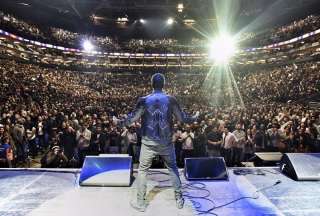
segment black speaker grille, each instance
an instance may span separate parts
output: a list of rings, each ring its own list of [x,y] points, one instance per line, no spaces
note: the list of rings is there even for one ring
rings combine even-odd
[[[185,174],[187,179],[190,180],[226,180],[228,179],[228,175],[224,159],[221,157],[210,157],[208,158],[186,158],[185,161]]]

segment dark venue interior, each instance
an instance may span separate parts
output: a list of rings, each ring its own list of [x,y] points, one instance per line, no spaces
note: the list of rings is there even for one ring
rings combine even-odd
[[[0,216],[87,215],[287,215],[320,215],[319,191],[320,163],[320,0],[81,0],[0,0]]]

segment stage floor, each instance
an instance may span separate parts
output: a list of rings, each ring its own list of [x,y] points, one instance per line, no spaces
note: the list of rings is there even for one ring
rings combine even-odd
[[[206,210],[213,207],[213,203],[202,199],[194,199],[186,198],[186,205],[181,211],[176,208],[172,190],[165,170],[153,170],[149,176],[148,187],[148,199],[150,203],[145,213],[138,213],[130,207],[130,201],[135,200],[136,188],[135,182],[129,187],[78,187],[78,170],[65,172],[56,170],[47,171],[33,169],[29,170],[0,170],[0,216],[87,216],[114,215],[118,216],[139,215],[165,216],[174,215],[197,215],[196,208],[200,206],[200,210]],[[226,206],[214,210],[211,212],[220,215],[254,216],[261,215],[320,215],[320,182],[302,182],[294,181],[278,172],[278,168],[244,168],[255,172],[259,170],[266,175],[257,175],[251,174],[240,176],[234,174],[232,170],[240,168],[229,168],[229,181],[200,181],[210,192],[209,198],[213,201],[215,206],[222,205],[238,198],[256,196],[255,190],[273,185],[279,179],[281,183],[262,191],[257,199],[246,198]],[[204,196],[207,192],[203,190],[194,190],[185,187],[184,192],[196,197]],[[188,183],[182,174],[181,169],[181,177],[184,184]]]

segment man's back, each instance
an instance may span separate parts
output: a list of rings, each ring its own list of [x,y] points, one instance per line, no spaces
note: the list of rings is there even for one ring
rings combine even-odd
[[[137,201],[135,204],[131,204],[133,208],[137,209],[139,211],[145,211],[147,206],[145,201],[147,185],[147,170],[151,167],[153,158],[157,155],[162,156],[167,167],[168,167],[174,188],[176,204],[180,210],[184,204],[184,200],[182,196],[181,183],[176,163],[175,152],[172,143],[173,121],[173,114],[178,121],[188,123],[192,122],[196,119],[198,114],[193,117],[188,117],[180,108],[175,98],[162,92],[163,86],[164,88],[165,79],[162,74],[156,73],[151,77],[151,83],[154,90],[153,93],[147,96],[139,98],[138,102],[133,112],[129,114],[127,118],[119,122],[114,116],[115,124],[119,123],[119,126],[129,126],[134,122],[141,118],[141,148],[140,152],[139,165],[137,189]]]
[[[192,123],[196,118],[192,117],[188,117],[181,109],[175,98],[171,96],[166,94],[160,90],[155,90],[152,94],[139,98],[138,102],[134,111],[130,115],[129,113],[128,119],[124,122],[124,125],[129,125],[141,117],[141,121],[142,127],[141,126],[142,137],[155,141],[162,144],[167,144],[171,143],[173,130],[173,114],[177,120],[183,122],[188,123]]]
[[[152,140],[161,142],[162,141],[166,142],[171,140],[172,134],[172,101],[171,97],[167,95],[160,91],[156,91],[151,94],[143,98],[144,102],[144,111],[142,117],[142,135],[147,137]]]

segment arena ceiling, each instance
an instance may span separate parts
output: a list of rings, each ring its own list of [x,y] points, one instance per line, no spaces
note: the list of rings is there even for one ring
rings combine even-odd
[[[320,2],[317,0],[1,0],[1,10],[43,26],[53,26],[67,29],[72,31],[83,32],[100,35],[115,35],[121,38],[150,38],[169,37],[202,36],[198,33],[204,32],[209,35],[216,30],[220,11],[226,10],[220,17],[225,16],[229,16],[232,12],[233,22],[229,23],[231,31],[238,31],[253,22],[260,19],[259,24],[254,27],[253,31],[266,28],[274,25],[289,22],[295,19],[320,11]],[[166,21],[170,16],[176,20],[176,24],[168,29],[159,28],[160,23]],[[195,27],[197,31],[192,28],[186,27],[182,22],[187,19],[191,19],[196,21]],[[118,25],[115,21],[119,18],[128,18],[127,25]],[[138,21],[142,19],[152,22],[152,25],[144,25]],[[178,12],[177,6],[182,3],[183,5],[183,12]]]

